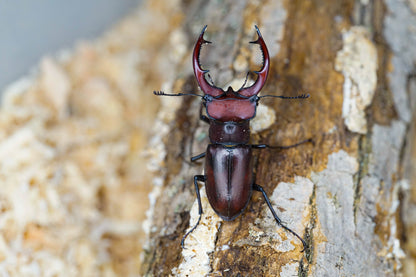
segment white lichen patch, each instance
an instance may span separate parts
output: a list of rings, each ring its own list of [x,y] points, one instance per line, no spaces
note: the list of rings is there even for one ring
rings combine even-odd
[[[280,274],[280,277],[287,277],[298,276],[299,266],[299,264],[297,263],[290,263],[283,266],[282,267]]]
[[[316,186],[316,198],[318,218],[323,230],[323,234],[328,242],[323,242],[317,245],[319,253],[315,272],[315,276],[322,276],[327,271],[331,272],[336,268],[336,264],[340,262],[339,259],[350,259],[349,255],[356,255],[358,245],[351,246],[356,243],[353,239],[355,230],[353,206],[354,204],[354,190],[353,175],[358,171],[358,163],[356,158],[350,156],[344,150],[330,155],[328,161],[327,169],[321,172],[312,175],[312,179]],[[360,269],[361,264],[351,266],[357,266],[357,272],[361,272]],[[348,247],[348,253],[344,253],[344,249]],[[356,258],[350,262],[358,262]],[[332,261],[327,261],[329,256]]]
[[[304,227],[302,219],[308,217],[310,212],[307,208],[309,206],[309,202],[313,189],[313,184],[311,180],[307,178],[299,176],[295,176],[294,183],[289,183],[283,182],[279,183],[273,193],[270,197],[270,200],[275,203],[278,209],[280,208],[286,210],[287,213],[281,211],[281,219],[286,222],[293,222],[292,228],[293,228],[301,232]],[[271,213],[267,215],[271,217]]]
[[[173,269],[172,272],[175,276],[206,276],[211,271],[209,254],[215,250],[215,241],[221,220],[221,218],[215,214],[209,203],[205,191],[204,187],[200,190],[203,213],[200,223],[194,231],[188,235],[185,241],[185,249],[182,250],[183,261],[178,267]],[[198,204],[196,200],[190,212],[190,226],[187,231],[188,232],[196,224],[199,217],[198,210]]]
[[[257,107],[256,116],[253,120],[250,121],[250,128],[253,133],[255,133],[259,132],[268,128],[275,122],[276,118],[276,114],[275,110],[267,106],[260,103]]]
[[[356,193],[357,187],[354,178],[359,169],[359,164],[356,158],[343,151],[339,151],[330,155],[328,161],[327,168],[321,172],[312,174],[312,179],[315,184],[317,218],[320,228],[314,230],[314,237],[322,235],[325,239],[314,246],[318,253],[316,263],[313,267],[314,276],[380,276],[392,273],[392,268],[396,266],[400,267],[400,263],[392,264],[393,256],[400,253],[396,237],[397,233],[394,215],[396,210],[394,199],[384,199],[382,189],[382,180],[387,183],[391,181],[385,175],[384,179],[371,165],[368,173],[360,182],[361,190],[359,197]],[[393,214],[387,215],[386,222],[378,222],[384,226],[390,226],[390,233],[381,239],[388,241],[385,245],[374,235],[376,226],[376,218],[380,209],[386,209]],[[370,164],[376,162],[385,168],[385,161],[380,160],[376,161],[370,156]],[[378,147],[373,145],[373,152]],[[385,147],[392,148],[388,143]],[[397,154],[392,154],[389,158]]]
[[[369,38],[369,33],[364,27],[355,26],[343,33],[343,48],[337,54],[335,65],[336,70],[342,72],[344,76],[343,93],[344,96],[342,114],[345,124],[350,131],[360,133],[367,133],[367,124],[365,114],[365,109],[371,102],[375,92],[377,77],[376,73],[377,67],[377,54],[375,46]]]

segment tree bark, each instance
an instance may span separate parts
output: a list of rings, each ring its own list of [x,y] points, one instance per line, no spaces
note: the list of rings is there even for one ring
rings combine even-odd
[[[208,23],[206,38],[215,44],[204,47],[201,61],[217,86],[226,87],[231,84],[236,90],[244,83],[245,73],[260,68],[259,50],[246,43],[255,37],[254,24],[258,25],[269,49],[271,57],[271,71],[262,93],[289,96],[308,93],[312,96],[306,100],[263,99],[252,125],[252,143],[264,143],[272,145],[290,145],[311,137],[314,142],[285,150],[258,150],[254,167],[256,182],[265,189],[279,215],[287,225],[303,237],[308,245],[305,251],[295,237],[276,225],[261,195],[254,191],[251,201],[243,214],[231,222],[221,221],[208,204],[201,185],[204,215],[200,225],[185,241],[186,250],[179,247],[182,237],[196,221],[198,214],[192,176],[202,174],[202,163],[189,164],[189,157],[204,152],[207,144],[207,126],[199,121],[200,99],[191,97],[161,99],[161,109],[156,120],[157,132],[150,146],[166,157],[157,169],[157,179],[164,182],[151,193],[155,202],[151,209],[149,236],[143,257],[142,274],[148,276],[205,276],[398,276],[414,274],[414,247],[415,204],[413,158],[414,126],[410,124],[414,115],[416,43],[414,2],[382,1],[275,1],[177,1],[183,14],[161,9],[162,17],[174,16],[177,20],[168,38],[172,50],[160,53],[161,60],[172,54],[167,77],[161,76],[166,93],[199,93],[192,71],[191,56],[193,46],[203,26]]]

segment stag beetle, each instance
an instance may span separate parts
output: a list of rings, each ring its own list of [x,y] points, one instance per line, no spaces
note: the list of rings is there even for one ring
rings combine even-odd
[[[200,196],[198,182],[205,182],[206,193],[210,204],[214,211],[224,220],[231,221],[240,215],[247,205],[251,196],[252,190],[261,192],[277,224],[297,237],[303,244],[303,251],[306,247],[305,241],[297,234],[282,223],[271,204],[269,199],[263,188],[254,182],[252,163],[252,149],[271,148],[284,149],[296,146],[311,141],[310,139],[288,146],[271,146],[264,144],[249,144],[250,132],[249,121],[255,117],[259,100],[265,97],[272,97],[284,99],[303,99],[308,98],[310,94],[291,97],[269,95],[257,96],[264,85],[268,75],[270,59],[268,50],[258,27],[255,26],[258,38],[250,43],[259,44],[263,57],[263,65],[259,71],[255,71],[257,78],[253,85],[244,88],[245,82],[239,90],[235,91],[230,86],[226,91],[208,82],[204,76],[210,71],[202,69],[199,59],[201,49],[203,44],[212,43],[204,39],[204,34],[207,27],[205,25],[195,45],[192,58],[194,73],[200,88],[204,93],[204,95],[189,93],[168,94],[161,91],[152,92],[158,96],[183,96],[188,95],[201,97],[207,116],[200,114],[200,119],[209,124],[209,135],[210,143],[205,152],[191,158],[192,162],[205,157],[205,174],[193,176],[199,209],[199,217],[197,222],[184,236],[181,241],[182,249],[186,238],[199,224],[203,213]]]

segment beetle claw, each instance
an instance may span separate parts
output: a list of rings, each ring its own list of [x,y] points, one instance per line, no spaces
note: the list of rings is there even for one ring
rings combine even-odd
[[[200,35],[201,41],[201,43],[206,44],[212,43],[210,42],[212,41],[208,41],[203,38],[205,32],[207,28],[207,25],[205,25],[202,30]]]
[[[250,41],[250,43],[255,44],[260,44],[260,39],[262,39],[262,36],[260,31],[257,25],[255,25],[255,27],[258,37],[255,41]]]
[[[255,25],[255,28],[259,37],[262,37],[261,33],[257,25]]]
[[[198,83],[201,89],[204,93],[204,94],[212,96],[218,96],[224,94],[224,91],[220,88],[216,87],[212,85],[205,79],[205,75],[208,71],[209,70],[202,69],[200,62],[200,57],[199,59],[201,49],[203,44],[207,44],[211,43],[211,42],[204,39],[204,34],[207,27],[207,25],[205,25],[195,45],[193,55],[193,62],[194,72]]]
[[[258,94],[262,88],[266,81],[269,69],[270,59],[267,47],[263,39],[258,27],[255,25],[258,37],[255,41],[251,41],[250,43],[260,45],[262,56],[262,68],[258,71],[254,71],[255,74],[257,74],[257,79],[252,86],[242,89],[238,90],[241,95],[249,97]]]

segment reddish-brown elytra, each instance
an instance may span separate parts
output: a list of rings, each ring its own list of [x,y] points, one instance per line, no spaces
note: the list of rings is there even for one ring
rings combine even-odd
[[[235,92],[230,86],[226,91],[209,83],[204,76],[209,72],[201,67],[199,58],[202,45],[211,42],[204,40],[204,34],[207,27],[205,25],[195,45],[193,55],[193,68],[198,83],[204,95],[188,93],[166,94],[160,91],[155,91],[154,95],[173,96],[180,96],[189,95],[202,97],[207,116],[200,114],[200,119],[210,124],[209,133],[210,143],[205,152],[191,158],[191,162],[205,157],[205,175],[194,175],[194,182],[199,208],[199,217],[197,223],[184,236],[181,242],[183,248],[185,239],[198,225],[203,214],[199,190],[198,181],[204,182],[208,199],[213,210],[223,219],[229,221],[234,219],[243,212],[249,201],[253,190],[261,192],[277,223],[283,228],[295,235],[303,244],[303,251],[306,246],[305,241],[297,234],[282,223],[272,206],[268,197],[263,188],[254,183],[252,163],[252,149],[270,148],[285,149],[311,141],[310,139],[288,146],[271,146],[264,144],[249,144],[250,132],[249,121],[256,116],[256,108],[260,99],[266,97],[272,97],[286,99],[306,99],[310,95],[301,95],[293,97],[277,96],[273,95],[257,96],[265,83],[269,71],[270,59],[267,47],[257,26],[255,26],[258,38],[250,43],[259,44],[263,55],[263,65],[259,71],[255,71],[257,78],[253,85],[249,87],[242,87]]]

